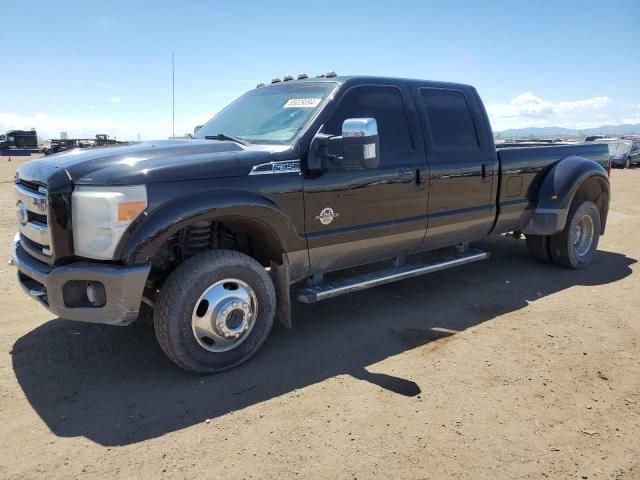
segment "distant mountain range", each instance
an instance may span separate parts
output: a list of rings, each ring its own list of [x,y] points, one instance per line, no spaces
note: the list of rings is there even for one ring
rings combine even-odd
[[[586,129],[571,129],[560,127],[532,127],[516,129],[509,129],[499,132],[495,132],[495,135],[508,138],[515,137],[526,137],[530,136],[541,137],[557,137],[582,136],[598,134],[615,136],[619,135],[640,134],[640,124],[623,124],[621,125],[608,125]]]

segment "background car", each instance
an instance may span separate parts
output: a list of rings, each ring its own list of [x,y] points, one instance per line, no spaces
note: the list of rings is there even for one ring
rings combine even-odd
[[[609,151],[612,167],[628,168],[633,164],[640,163],[640,140],[636,141],[628,140],[620,140],[622,141],[611,142],[609,145]]]
[[[605,136],[607,135],[589,135],[591,136],[586,136],[583,141],[585,143],[602,141],[606,142],[614,140],[618,140],[616,138]]]

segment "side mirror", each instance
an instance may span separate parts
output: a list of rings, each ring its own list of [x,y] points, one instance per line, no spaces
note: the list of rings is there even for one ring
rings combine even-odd
[[[379,165],[379,138],[377,124],[375,118],[353,118],[344,120],[342,128],[343,148],[344,161],[347,168],[360,165],[364,168],[369,169],[376,169]]]
[[[376,169],[379,165],[379,139],[376,120],[372,118],[354,118],[343,121],[342,136],[333,136],[319,133],[313,139],[310,146],[307,165],[310,171],[321,171],[333,168],[349,170],[368,169]]]

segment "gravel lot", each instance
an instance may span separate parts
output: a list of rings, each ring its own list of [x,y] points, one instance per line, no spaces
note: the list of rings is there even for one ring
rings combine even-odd
[[[293,331],[276,329],[254,361],[224,374],[197,378],[176,369],[161,353],[148,320],[123,328],[77,323],[56,318],[27,297],[16,284],[14,268],[7,266],[8,246],[15,229],[12,175],[20,159],[0,157],[0,340],[0,478],[326,478],[488,478],[640,478],[640,334],[640,169],[613,171],[613,197],[608,229],[592,267],[577,272],[538,264],[528,258],[524,242],[502,237],[479,243],[494,255],[490,260],[332,300],[315,306],[296,305]]]

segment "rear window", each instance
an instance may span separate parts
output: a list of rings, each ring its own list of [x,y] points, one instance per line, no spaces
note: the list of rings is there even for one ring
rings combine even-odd
[[[429,124],[431,140],[434,150],[467,150],[480,148],[475,126],[466,98],[462,92],[455,90],[433,89],[420,89],[423,104]]]

